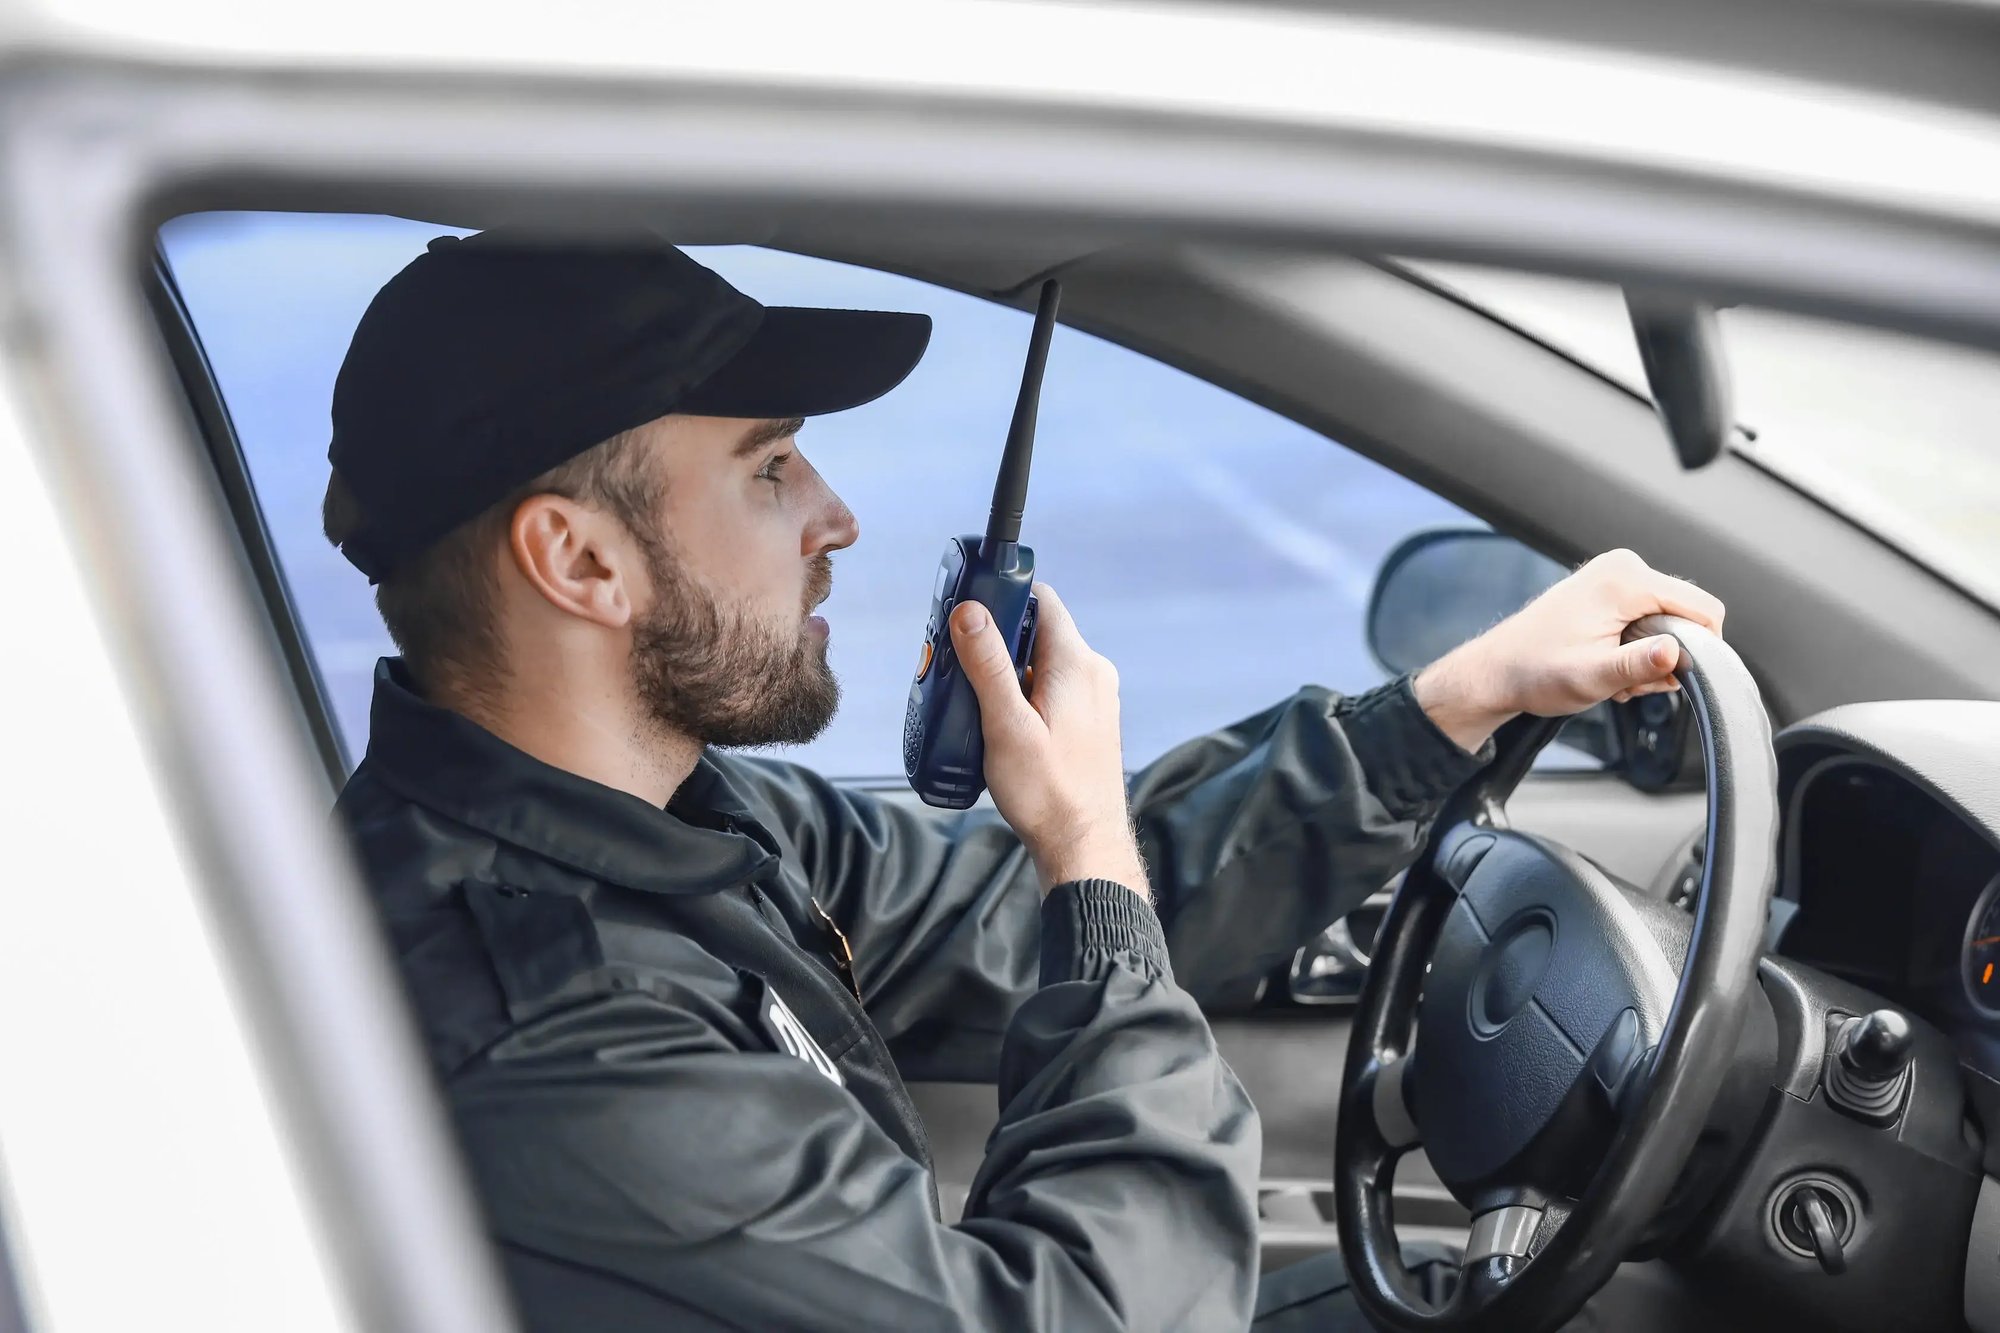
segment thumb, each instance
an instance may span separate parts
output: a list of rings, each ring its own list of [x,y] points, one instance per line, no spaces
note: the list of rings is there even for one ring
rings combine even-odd
[[[1612,654],[1603,684],[1608,692],[1635,688],[1669,679],[1681,658],[1680,642],[1670,635],[1656,635],[1622,645]]]
[[[951,638],[961,666],[979,701],[983,729],[990,732],[1005,727],[1021,727],[1034,713],[1019,685],[1009,647],[985,607],[977,602],[966,602],[953,609],[950,619]]]

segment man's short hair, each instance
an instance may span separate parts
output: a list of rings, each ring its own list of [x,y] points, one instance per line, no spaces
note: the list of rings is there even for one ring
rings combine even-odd
[[[496,617],[499,583],[496,563],[518,505],[534,495],[555,494],[609,513],[650,547],[662,488],[661,475],[637,428],[619,433],[537,477],[455,529],[384,577],[376,587],[376,607],[411,673],[424,689],[477,697],[488,695],[507,680],[507,655]],[[365,520],[358,503],[337,472],[330,476],[322,514],[326,538],[337,547]]]

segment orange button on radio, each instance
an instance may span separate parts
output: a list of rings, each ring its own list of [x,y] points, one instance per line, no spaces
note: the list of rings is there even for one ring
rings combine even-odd
[[[922,645],[919,668],[916,674],[916,681],[921,682],[926,676],[934,656],[934,647],[931,640],[926,639]]]

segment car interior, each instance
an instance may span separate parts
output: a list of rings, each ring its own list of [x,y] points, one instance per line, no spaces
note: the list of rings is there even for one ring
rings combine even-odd
[[[1413,533],[1372,574],[1369,645],[1386,674],[1416,667],[1598,551],[1624,546],[1723,595],[1743,681],[1605,707],[1570,724],[1561,740],[1594,763],[1527,767],[1494,796],[1506,829],[1576,853],[1570,873],[1655,909],[1674,961],[1709,954],[1705,931],[1744,927],[1712,904],[1717,820],[1756,821],[1755,802],[1719,795],[1718,755],[1755,749],[1728,708],[1764,708],[1775,739],[1776,898],[1755,944],[1764,956],[1741,1035],[1705,1053],[1721,1081],[1677,1189],[1596,1307],[1607,1328],[1766,1325],[1866,1328],[1957,1326],[1961,1305],[2000,1286],[2000,1268],[1967,1264],[1967,1252],[2000,1253],[2000,1151],[1987,1138],[2000,1109],[2000,807],[1991,773],[2000,730],[2000,611],[1740,449],[1690,472],[1675,457],[1644,385],[1621,381],[1480,300],[1452,269],[1380,254],[1125,234],[1114,228],[1007,226],[771,207],[729,220],[652,219],[677,242],[755,246],[857,266],[1028,310],[1043,279],[1063,282],[1063,322],[1257,404],[1422,486],[1478,520],[1465,531]],[[1383,891],[1272,974],[1248,977],[1208,1006],[1220,1043],[1264,1119],[1263,1251],[1266,1270],[1338,1245],[1343,1210],[1332,1173],[1358,1073],[1382,1079],[1393,1062],[1348,1053],[1374,957],[1416,923]],[[331,802],[352,761],[229,405],[170,261],[157,251],[146,272],[148,307],[241,567]],[[962,1202],[998,1110],[990,1086],[916,1086],[949,1211]],[[1418,1150],[1391,1161],[1393,1234],[1465,1245],[1477,1197]],[[1471,621],[1433,614],[1438,585],[1498,571]],[[422,213],[437,226],[482,227],[496,215],[471,207]],[[1430,848],[1447,859],[1464,846],[1439,831]],[[973,514],[938,514],[939,537]],[[1554,733],[1519,740],[1529,760]]]

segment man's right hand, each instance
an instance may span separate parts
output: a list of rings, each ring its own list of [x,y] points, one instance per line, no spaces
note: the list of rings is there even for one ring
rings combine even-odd
[[[1149,884],[1134,838],[1127,805],[1119,727],[1118,675],[1114,665],[1088,647],[1064,605],[1046,584],[1036,584],[1040,619],[1032,664],[1032,692],[1023,696],[1009,651],[984,607],[968,601],[953,610],[950,626],[957,657],[977,695],[981,712],[987,783],[1000,814],[1022,839],[1036,864],[1044,893],[1057,884],[1080,879],[1109,879],[1147,895]]]

